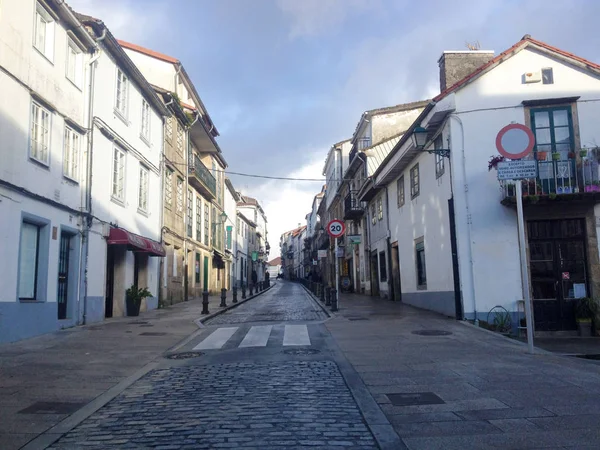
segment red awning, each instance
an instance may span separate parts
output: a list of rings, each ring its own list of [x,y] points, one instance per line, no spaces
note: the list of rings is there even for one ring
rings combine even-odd
[[[166,251],[160,243],[150,239],[129,232],[123,229],[117,228],[111,228],[108,240],[108,244],[117,245],[126,245],[133,247],[133,251],[149,253],[150,256],[159,256],[163,257],[166,255]]]

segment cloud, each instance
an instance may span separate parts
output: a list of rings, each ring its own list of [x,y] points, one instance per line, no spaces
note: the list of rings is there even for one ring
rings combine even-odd
[[[95,17],[103,21],[108,27],[114,36],[120,39],[136,42],[144,41],[151,36],[156,34],[157,29],[161,27],[161,22],[166,12],[163,4],[150,3],[142,5],[131,0],[68,0],[68,4],[77,12]]]
[[[278,0],[277,5],[291,20],[290,38],[306,36],[311,37],[339,30],[348,17],[358,14],[377,7],[379,2],[371,0]]]

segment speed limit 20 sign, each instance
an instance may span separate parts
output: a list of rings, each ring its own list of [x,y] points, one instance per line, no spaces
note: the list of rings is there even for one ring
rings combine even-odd
[[[345,233],[345,225],[343,221],[336,219],[334,219],[328,223],[326,228],[328,233],[331,237],[337,238],[341,236]]]

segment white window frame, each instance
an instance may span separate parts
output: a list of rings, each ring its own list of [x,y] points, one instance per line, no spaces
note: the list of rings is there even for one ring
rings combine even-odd
[[[65,67],[65,75],[77,88],[81,90],[83,85],[83,52],[75,42],[69,37],[67,43],[67,47]],[[71,60],[73,64],[71,68]]]
[[[181,177],[177,176],[176,183],[177,181],[176,190],[176,211],[178,215],[183,215],[184,199],[184,191],[183,187],[184,183],[183,179]]]
[[[183,155],[184,150],[185,146],[185,141],[184,128],[180,125],[178,121],[177,122],[177,126],[176,147],[176,151],[181,155]]]
[[[49,62],[53,63],[54,55],[55,26],[56,24],[55,20],[50,13],[40,2],[36,2],[36,8],[34,16],[33,39],[33,47],[40,52]],[[39,34],[43,32],[43,37]]]
[[[149,103],[144,99],[142,99],[141,122],[141,126],[140,135],[142,139],[149,145],[151,126],[151,112]]]
[[[34,223],[25,221],[21,222],[19,250],[18,281],[18,296],[19,300],[28,300],[35,301],[38,297],[38,289],[40,266],[39,262],[40,257],[41,225]],[[30,227],[32,231],[34,227],[36,232],[35,241],[35,248],[31,248],[27,249],[24,245],[25,241],[23,227]],[[26,267],[28,261],[34,266],[27,274],[30,277],[25,277],[26,273],[22,272]],[[33,277],[32,286],[25,286],[26,278]],[[25,260],[27,256],[29,261]]]
[[[166,137],[168,142],[172,145],[173,131],[173,120],[175,120],[171,117],[167,117],[165,121],[165,131]]]
[[[49,167],[50,163],[51,124],[51,112],[39,103],[32,101],[30,121],[31,120],[29,155],[30,158]],[[41,139],[38,137],[42,134]]]
[[[171,208],[172,204],[173,183],[173,179],[174,171],[167,167],[165,175],[165,190],[164,194],[165,198],[165,206],[169,209]]]
[[[63,175],[72,181],[79,182],[78,174],[80,153],[81,135],[68,126],[65,126],[63,160]]]
[[[383,220],[383,203],[381,195],[378,200],[377,206],[378,212],[378,220],[381,221]]]
[[[111,198],[120,203],[124,203],[125,199],[126,163],[126,153],[122,150],[115,146],[113,149],[113,156],[111,168]]]
[[[139,179],[138,202],[138,211],[145,213],[147,213],[148,209],[149,187],[149,177],[150,173],[149,169],[142,164],[140,164],[139,173]]]
[[[121,69],[117,68],[116,76],[115,93],[115,111],[126,123],[127,119],[128,110],[129,90],[129,79]]]

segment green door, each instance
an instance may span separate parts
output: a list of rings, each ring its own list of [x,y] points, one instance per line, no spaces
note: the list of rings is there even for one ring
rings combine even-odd
[[[208,276],[209,270],[208,266],[209,262],[209,258],[206,256],[204,257],[203,274],[203,278],[204,280],[203,285],[203,289],[204,291],[208,291]]]

